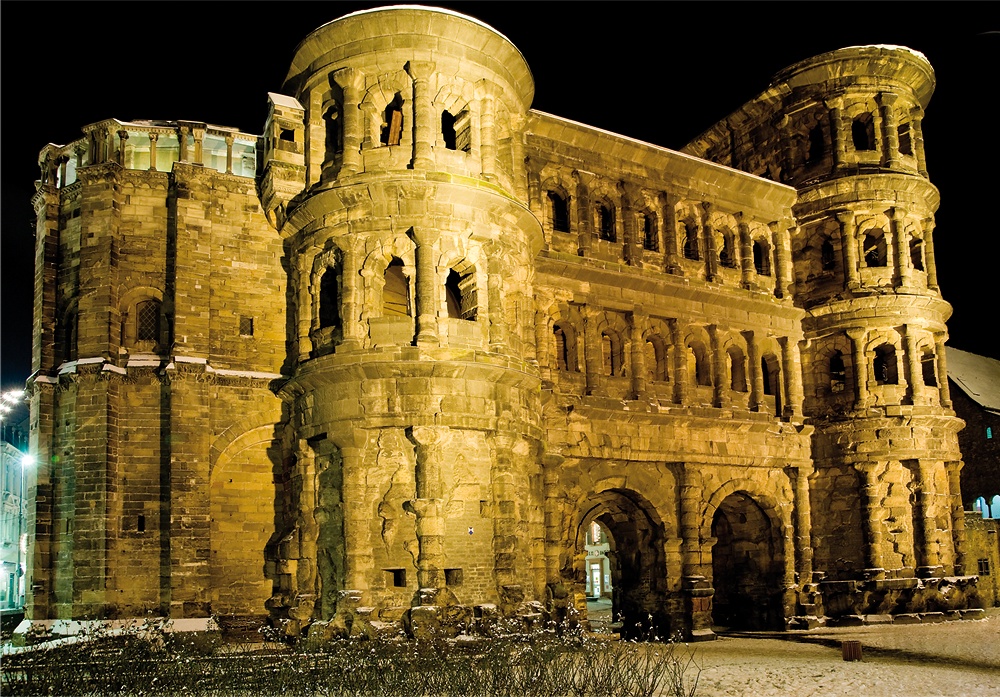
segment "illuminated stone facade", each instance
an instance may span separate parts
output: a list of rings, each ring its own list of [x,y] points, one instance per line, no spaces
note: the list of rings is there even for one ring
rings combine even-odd
[[[586,532],[596,520],[609,534],[614,609],[630,632],[651,617],[659,630],[703,639],[717,626],[777,629],[867,616],[977,607],[974,580],[962,577],[961,459],[942,357],[950,308],[937,290],[931,237],[938,193],[926,178],[919,122],[935,81],[923,56],[898,46],[843,49],[802,63],[778,75],[768,90],[678,153],[529,109],[535,87],[525,59],[509,41],[475,19],[428,8],[394,8],[352,14],[317,29],[302,42],[260,137],[198,122],[102,122],[85,127],[81,142],[43,149],[38,190],[32,445],[39,455],[29,615],[32,621],[159,615],[237,623],[269,618],[294,635],[307,630],[362,633],[397,624],[415,634],[508,616],[561,619],[585,611]]]

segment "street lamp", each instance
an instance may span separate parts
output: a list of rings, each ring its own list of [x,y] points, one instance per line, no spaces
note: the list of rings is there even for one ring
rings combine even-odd
[[[25,597],[25,569],[22,563],[22,554],[27,556],[26,541],[26,536],[23,531],[26,510],[25,501],[24,472],[27,467],[34,466],[37,460],[35,456],[29,453],[20,458],[20,492],[18,506],[17,566],[18,584],[18,606],[23,608]]]

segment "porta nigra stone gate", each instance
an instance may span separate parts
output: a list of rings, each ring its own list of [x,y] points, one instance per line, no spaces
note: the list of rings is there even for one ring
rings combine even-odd
[[[937,285],[932,237],[939,193],[926,176],[921,121],[936,81],[923,55],[895,45],[846,48],[803,61],[778,74],[764,92],[677,152],[529,109],[534,87],[527,63],[509,40],[472,18],[433,8],[397,7],[354,13],[318,28],[299,45],[281,93],[271,93],[263,136],[200,122],[108,120],[85,126],[80,141],[42,149],[37,195],[31,439],[38,456],[27,625],[152,615],[243,626],[268,620],[289,632],[368,633],[396,625],[415,635],[516,617],[528,622],[586,618],[586,538],[596,522],[608,538],[613,606],[627,633],[648,627],[693,639],[712,637],[713,627],[768,629],[969,613],[980,605],[974,578],[964,575],[960,455],[943,356],[950,310]]]

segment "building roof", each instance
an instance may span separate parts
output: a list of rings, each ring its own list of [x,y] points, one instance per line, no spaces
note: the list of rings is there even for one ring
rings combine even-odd
[[[1000,414],[1000,360],[995,359],[948,347],[946,356],[948,377],[973,400],[990,412]]]

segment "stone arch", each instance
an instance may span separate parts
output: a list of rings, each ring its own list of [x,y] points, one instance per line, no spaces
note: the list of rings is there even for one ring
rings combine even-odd
[[[550,231],[554,231],[567,233],[571,232],[570,218],[570,209],[572,198],[565,186],[558,179],[549,179],[542,186],[545,193],[545,199],[542,204],[545,211],[543,223]]]
[[[592,220],[593,229],[600,239],[610,243],[615,243],[619,241],[617,232],[618,208],[613,198],[609,194],[595,192],[592,208],[593,222]]]
[[[488,296],[484,291],[486,284],[485,273],[477,267],[475,249],[467,256],[459,256],[458,252],[443,253],[439,267],[446,272],[442,272],[447,316],[451,318],[473,321],[477,320],[480,314],[485,314],[488,309],[484,306]]]
[[[622,621],[622,636],[632,638],[644,637],[651,629],[661,636],[670,636],[672,628],[667,609],[667,571],[664,544],[667,538],[666,527],[654,506],[634,488],[606,488],[586,496],[579,502],[574,544],[576,566],[573,570],[574,579],[582,585],[585,579],[585,533],[593,522],[599,522],[609,534],[612,586],[612,614]]]
[[[896,330],[887,330],[870,334],[867,341],[866,350],[869,360],[869,385],[902,385],[902,373],[901,367],[904,354],[902,347],[902,338]]]
[[[662,245],[660,241],[660,227],[657,214],[654,207],[646,206],[637,212],[636,216],[637,224],[637,234],[641,242],[642,247],[647,251],[658,252],[662,249]]]
[[[729,332],[725,337],[721,347],[726,354],[726,365],[728,381],[726,386],[730,391],[742,393],[749,393],[750,381],[750,374],[747,358],[749,354],[746,339],[738,332]]]
[[[411,123],[412,111],[406,107],[412,104],[412,81],[403,69],[380,75],[375,83],[366,93],[359,104],[359,108],[365,116],[365,127],[364,146],[371,148],[389,144],[386,140],[392,140],[393,128],[390,112],[390,105],[396,107],[391,111],[398,111],[400,121],[398,127],[399,140],[395,144],[400,144],[406,140]]]
[[[415,271],[414,243],[406,235],[398,234],[391,238],[382,240],[379,245],[368,254],[361,266],[361,274],[364,288],[363,319],[383,316],[385,279],[386,271],[395,258],[402,266],[402,273],[405,279],[408,297],[405,301],[410,317],[414,316],[413,300],[414,296],[413,282]]]
[[[713,622],[717,625],[734,629],[759,630],[784,630],[784,611],[783,606],[785,563],[790,551],[786,549],[790,521],[786,519],[776,498],[763,492],[751,480],[737,479],[727,482],[710,496],[702,518],[702,539],[714,539],[712,550],[713,588]]]
[[[439,129],[436,134],[436,145],[445,149],[459,151],[467,153],[471,151],[472,133],[472,122],[470,106],[473,98],[473,89],[471,84],[465,83],[460,86],[450,81],[438,91],[433,100],[433,112],[440,115]]]
[[[783,365],[781,348],[776,339],[768,337],[761,341],[759,346],[760,364],[759,368],[762,374],[764,391],[760,398],[766,401],[771,408],[771,399],[773,399],[773,414],[780,415],[784,405],[788,403],[785,392],[784,377],[785,366]]]
[[[646,354],[647,379],[656,382],[670,382],[672,374],[672,355],[673,347],[670,340],[670,330],[666,323],[662,320],[651,318],[648,327],[643,335],[644,347]]]
[[[555,364],[550,368],[572,372],[581,372],[581,358],[584,354],[582,349],[583,333],[583,318],[578,308],[564,303],[553,303],[549,312],[552,340],[554,344],[554,352]]]
[[[168,343],[166,337],[166,324],[163,312],[163,294],[160,289],[152,286],[134,286],[121,294],[118,303],[121,322],[121,345],[130,350],[142,352],[158,352]]]
[[[710,386],[714,384],[712,366],[711,342],[707,332],[704,327],[696,326],[690,326],[685,334],[684,346],[688,353],[689,384],[696,386]]]
[[[596,326],[602,341],[602,358],[603,374],[614,377],[622,377],[628,374],[629,354],[628,328],[624,319],[620,314],[605,312]]]

